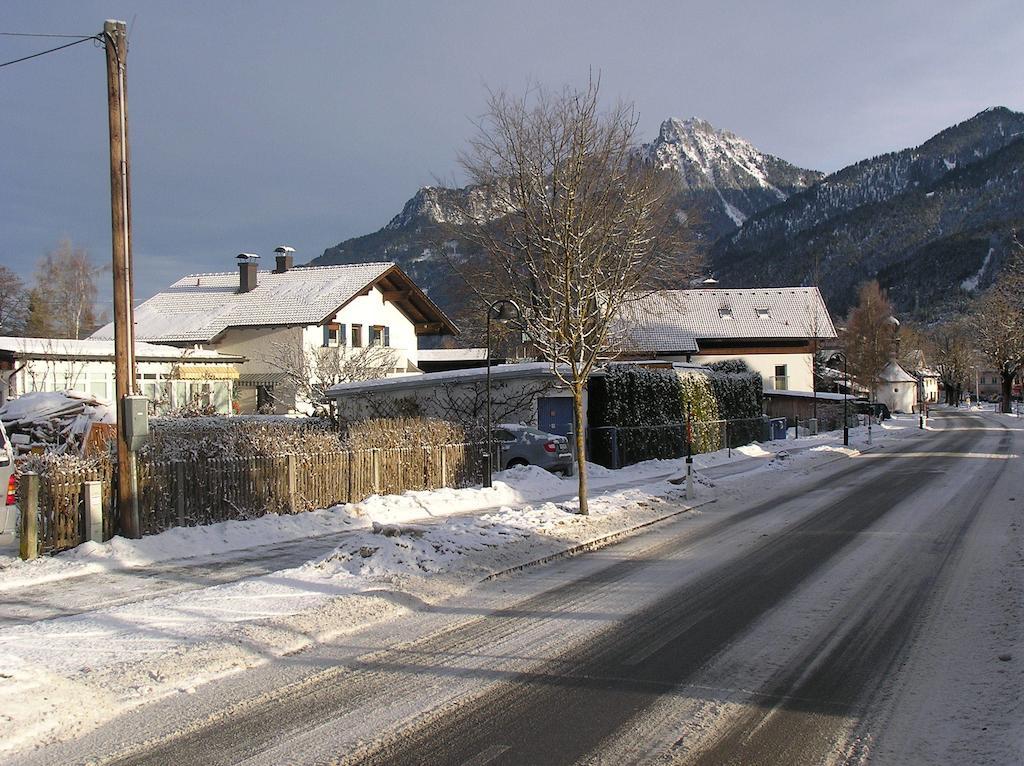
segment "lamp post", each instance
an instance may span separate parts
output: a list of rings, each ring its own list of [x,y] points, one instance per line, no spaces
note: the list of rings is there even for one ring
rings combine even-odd
[[[843,440],[844,446],[849,446],[849,433],[848,402],[850,383],[848,368],[848,358],[846,348],[845,350],[834,352],[841,354],[844,363],[843,370],[844,379],[843,418]],[[847,327],[837,327],[838,332],[846,334]]]
[[[486,342],[487,350],[485,420],[486,432],[486,452],[484,458],[484,466],[483,487],[492,487],[493,456],[491,402],[491,324],[492,318],[498,323],[506,323],[512,320],[521,318],[522,314],[520,307],[516,302],[510,299],[499,299],[488,304],[486,319]],[[514,311],[514,315],[506,314],[510,310]]]

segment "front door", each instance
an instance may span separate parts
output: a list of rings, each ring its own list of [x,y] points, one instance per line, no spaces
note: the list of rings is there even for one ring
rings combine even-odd
[[[573,401],[571,397],[540,397],[537,402],[538,412],[538,428],[546,432],[564,436],[568,436],[573,430]]]

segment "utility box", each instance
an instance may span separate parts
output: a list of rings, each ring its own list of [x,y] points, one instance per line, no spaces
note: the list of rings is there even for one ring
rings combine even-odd
[[[785,440],[787,435],[787,422],[785,418],[772,418],[768,420],[769,426],[770,440]]]
[[[148,441],[149,435],[148,408],[148,399],[144,396],[126,396],[122,403],[122,416],[121,423],[128,448],[133,452],[138,450]]]

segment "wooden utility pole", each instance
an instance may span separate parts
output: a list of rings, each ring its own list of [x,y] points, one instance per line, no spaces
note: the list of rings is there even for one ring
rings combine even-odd
[[[109,20],[104,23],[103,39],[106,53],[110,156],[112,243],[113,300],[115,351],[115,382],[117,417],[117,503],[122,535],[131,538],[140,538],[135,455],[129,448],[125,433],[124,399],[135,391],[136,383],[136,370],[134,354],[134,339],[130,234],[129,167],[126,98],[127,31],[125,22]]]

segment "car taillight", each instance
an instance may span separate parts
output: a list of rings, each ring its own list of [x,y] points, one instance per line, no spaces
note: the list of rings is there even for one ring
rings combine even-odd
[[[550,453],[553,453],[557,451],[557,443],[553,441],[549,441],[544,444],[544,450]]]
[[[16,502],[16,495],[17,483],[15,475],[12,473],[9,478],[6,499],[6,505],[14,505]]]

